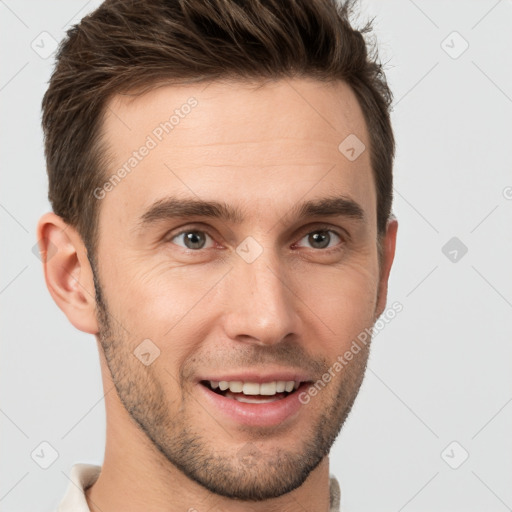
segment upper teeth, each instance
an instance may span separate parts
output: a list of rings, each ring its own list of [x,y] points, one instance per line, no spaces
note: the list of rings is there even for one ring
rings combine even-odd
[[[234,381],[210,381],[209,382],[212,388],[215,389],[219,388],[223,391],[228,389],[233,392],[238,393],[242,392],[247,395],[274,395],[281,392],[290,392],[299,387],[299,383],[295,381],[276,381],[261,383]]]

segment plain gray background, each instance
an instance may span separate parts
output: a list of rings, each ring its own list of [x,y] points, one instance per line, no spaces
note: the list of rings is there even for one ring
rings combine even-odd
[[[375,337],[366,377],[353,410],[331,453],[331,472],[340,479],[342,511],[503,511],[512,509],[512,241],[512,61],[512,3],[508,0],[452,1],[372,0],[363,3],[362,20],[374,15],[379,49],[395,99],[392,116],[397,141],[394,212],[399,221],[398,242],[387,305],[399,300],[404,310]],[[44,282],[41,263],[33,252],[37,219],[49,209],[39,107],[53,66],[52,38],[60,42],[66,29],[96,7],[100,1],[67,0],[49,2],[0,0],[0,32],[3,62],[0,68],[1,154],[0,220],[2,229],[0,291],[2,329],[0,422],[1,431],[0,509],[7,511],[50,511],[58,505],[67,487],[70,468],[75,461],[101,464],[104,450],[105,418],[99,361],[94,337],[77,331],[53,302]],[[47,441],[59,455],[48,469],[41,468],[30,455]]]

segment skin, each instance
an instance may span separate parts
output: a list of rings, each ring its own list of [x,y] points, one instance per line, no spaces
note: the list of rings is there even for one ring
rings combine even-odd
[[[369,344],[290,420],[274,428],[241,426],[205,404],[196,381],[198,377],[230,370],[256,370],[301,369],[316,381],[346,351],[360,332],[371,327],[385,309],[388,279],[395,252],[397,221],[391,219],[382,242],[384,260],[379,268],[376,223],[376,195],[368,149],[351,162],[337,149],[340,142],[353,133],[370,148],[366,124],[353,91],[343,82],[328,84],[306,79],[292,79],[255,86],[227,82],[182,86],[163,86],[136,97],[116,96],[109,103],[102,131],[113,156],[107,177],[118,170],[159,124],[193,95],[199,104],[100,202],[100,232],[96,268],[92,268],[79,233],[50,211],[41,218],[37,228],[42,253],[51,242],[58,252],[44,263],[45,278],[52,297],[77,329],[97,336],[105,396],[107,427],[106,451],[100,478],[85,494],[91,511],[276,511],[306,510],[329,511],[329,451],[358,393],[366,367]],[[223,201],[244,211],[246,219],[240,224],[214,218],[167,219],[138,231],[138,219],[152,202],[170,194],[188,198]],[[335,195],[352,198],[364,210],[364,221],[341,216],[298,219],[289,213],[299,202]],[[156,344],[161,354],[146,367],[132,353],[145,338]],[[249,235],[257,241],[263,252],[250,264],[235,251]],[[184,236],[175,236],[183,229],[199,233],[200,249],[190,249]],[[326,248],[312,237],[324,232]]]

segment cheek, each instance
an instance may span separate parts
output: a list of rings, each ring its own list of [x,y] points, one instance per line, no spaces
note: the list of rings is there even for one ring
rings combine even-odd
[[[222,311],[237,305],[229,304],[230,297],[239,297],[234,287],[246,285],[230,278],[230,265],[219,261],[219,264],[171,265],[168,260],[157,261],[151,266],[135,258],[117,261],[109,278],[111,291],[108,296],[116,302],[109,305],[119,321],[133,337],[144,339],[149,338],[163,351],[167,352],[172,345],[172,354],[166,355],[176,361],[185,360],[201,347],[202,342],[217,322],[222,322]],[[348,342],[372,323],[375,309],[378,275],[376,255],[360,251],[340,263],[332,265],[304,263],[285,270],[283,280],[291,292],[290,308],[296,308],[303,319],[306,331],[300,335],[324,338],[324,343],[335,348]]]
[[[378,278],[377,267],[355,263],[338,269],[331,269],[327,271],[309,272],[307,276],[303,281],[298,293],[306,306],[305,313],[316,328],[317,337],[323,334],[323,344],[326,351],[337,354],[341,353],[361,332],[373,325],[376,305]]]
[[[210,309],[212,296],[219,278],[215,273],[199,266],[177,267],[171,268],[168,263],[158,265],[142,270],[135,270],[143,266],[134,262],[128,271],[129,265],[119,265],[117,271],[117,287],[114,294],[116,317],[133,339],[150,339],[160,350],[161,361],[166,361],[165,365],[174,376],[182,361],[191,357],[201,344],[207,322],[206,303]],[[123,279],[122,268],[127,277]],[[224,269],[220,276],[228,270]]]
[[[364,265],[352,264],[338,268],[322,269],[311,269],[302,276],[302,286],[305,296],[308,300],[315,298],[319,299],[321,304],[323,302],[328,302],[329,298],[337,299],[351,303],[354,302],[360,304],[374,295],[377,285],[377,276],[375,272]]]

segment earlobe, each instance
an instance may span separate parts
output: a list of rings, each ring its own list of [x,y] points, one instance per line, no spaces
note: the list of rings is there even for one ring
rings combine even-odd
[[[38,223],[37,230],[38,243],[42,261],[45,279],[49,292],[60,309],[64,312],[68,319],[77,329],[90,334],[98,334],[96,315],[95,291],[92,271],[82,239],[76,230],[53,212],[49,212],[42,216]]]
[[[397,232],[398,228],[398,222],[394,216],[388,221],[386,234],[382,241],[382,249],[383,253],[382,266],[380,271],[379,286],[375,320],[384,312],[387,301],[388,281],[395,253]]]

